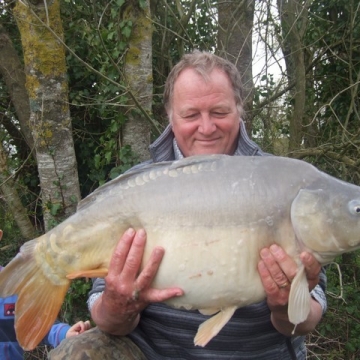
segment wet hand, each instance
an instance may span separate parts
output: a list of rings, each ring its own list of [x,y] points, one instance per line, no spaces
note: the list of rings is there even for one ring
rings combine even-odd
[[[298,270],[298,264],[290,257],[286,253],[282,248],[277,245],[272,245],[268,248],[265,248],[260,251],[260,260],[258,264],[258,269],[267,297],[267,303],[271,312],[271,321],[275,328],[281,333],[287,336],[298,335],[304,335],[313,330],[320,320],[322,315],[322,309],[319,303],[310,297],[310,311],[306,320],[298,325],[294,329],[294,324],[290,323],[288,316],[288,304],[291,284]],[[300,254],[300,259],[305,267],[305,271],[310,291],[318,284],[321,265],[311,253],[304,252]]]
[[[110,263],[108,274],[105,279],[105,290],[102,296],[102,305],[109,316],[121,316],[131,322],[149,303],[156,302],[161,302],[175,296],[183,296],[183,291],[178,288],[171,288],[162,290],[156,289],[151,286],[153,280],[159,268],[162,259],[164,255],[164,249],[161,247],[155,247],[145,267],[141,270],[141,265],[146,242],[146,232],[140,228],[136,233],[134,229],[128,229],[121,238],[115,250]]]
[[[291,283],[297,272],[297,265],[293,259],[288,256],[282,248],[277,245],[272,245],[268,248],[263,248],[260,252],[260,260],[258,264],[258,270],[267,296],[267,300],[270,310],[279,310],[278,308],[285,307],[284,311],[286,311],[289,295]]]
[[[268,304],[271,311],[282,311],[287,315],[287,305],[292,281],[296,275],[298,268],[297,263],[279,246],[273,243],[269,248],[265,248],[260,251],[260,260],[258,264],[258,269],[267,297]],[[305,267],[305,270],[309,285],[309,291],[311,291],[317,284],[319,280],[319,274],[321,269],[321,265],[311,253],[304,252],[299,256]]]

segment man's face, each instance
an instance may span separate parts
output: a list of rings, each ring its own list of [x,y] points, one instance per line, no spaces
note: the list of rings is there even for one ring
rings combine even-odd
[[[172,114],[171,121],[173,130],[178,146],[185,157],[203,154],[226,154],[231,155],[235,152],[240,123],[239,115],[230,81],[225,73],[218,69],[214,69],[210,75],[210,80],[206,82],[192,69],[186,69],[181,72],[174,85],[174,91],[172,103]]]

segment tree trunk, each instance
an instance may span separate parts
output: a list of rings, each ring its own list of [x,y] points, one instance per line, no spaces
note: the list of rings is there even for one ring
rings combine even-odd
[[[140,9],[137,1],[127,1],[127,6],[124,12],[124,19],[131,20],[133,25],[132,32],[129,41],[129,46],[125,60],[125,67],[124,71],[128,87],[138,103],[136,105],[132,100],[131,105],[141,106],[150,116],[151,112],[153,84],[152,81],[152,26],[150,14],[150,1],[148,0],[143,2],[144,6]],[[150,141],[151,125],[148,119],[138,110],[128,112],[128,120],[124,127],[123,136],[123,145],[130,145],[132,149],[141,162],[142,161],[149,158],[148,148]]]
[[[26,208],[22,204],[21,200],[16,189],[16,186],[12,176],[9,175],[7,164],[7,157],[1,142],[0,143],[0,190],[3,195],[9,209],[13,215],[22,235],[23,239],[27,240],[35,238],[37,234],[28,216]]]
[[[0,23],[0,72],[7,86],[12,103],[15,109],[17,118],[20,124],[21,132],[23,138],[26,142],[30,149],[33,149],[34,143],[29,126],[30,108],[28,95],[25,86],[25,80],[26,80],[23,66],[9,36],[3,26]]]
[[[255,1],[251,0],[237,1],[218,1],[218,19],[219,23],[218,38],[218,47],[217,51],[220,56],[226,58],[236,65],[241,75],[244,91],[243,93],[245,113],[252,111],[254,84],[253,85],[252,62],[252,33],[254,13]],[[251,133],[251,124],[249,120],[246,125],[248,132]]]
[[[24,57],[26,80],[26,86],[30,102],[30,125],[33,135],[42,194],[42,204],[44,216],[44,223],[46,231],[73,213],[80,198],[77,167],[73,142],[68,100],[68,86],[66,76],[65,52],[62,43],[54,35],[61,39],[64,37],[60,15],[60,6],[58,0],[50,2],[42,1],[30,5],[22,1],[17,1],[14,12],[21,36]]]
[[[305,55],[304,52],[305,47],[302,40],[307,27],[307,11],[309,0],[300,5],[298,1],[294,0],[278,0],[278,10],[280,15],[283,40],[282,47],[285,59],[289,83],[295,83],[292,93],[292,98],[293,110],[290,116],[290,128],[289,151],[300,148],[303,140],[303,127],[305,118],[306,80]]]

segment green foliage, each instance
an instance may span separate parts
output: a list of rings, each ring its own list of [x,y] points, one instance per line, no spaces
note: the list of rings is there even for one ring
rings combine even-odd
[[[360,22],[355,20],[356,13],[355,9],[357,2],[344,0],[324,2],[317,0],[312,2],[310,14],[310,25],[306,39],[310,49],[315,55],[317,60],[313,69],[314,86],[311,88],[315,91],[314,98],[319,107],[323,106],[322,111],[317,113],[318,120],[323,141],[327,138],[335,139],[341,137],[345,129],[350,132],[356,132],[358,128],[358,116],[355,110],[360,105],[359,98],[354,92],[360,69],[360,52],[358,42],[360,31]]]
[[[360,295],[359,279],[360,271],[360,251],[340,256],[335,260],[339,264],[339,268],[333,264],[327,266],[328,292],[328,309],[322,321],[317,328],[317,332],[309,336],[310,349],[323,358],[338,359],[358,359],[360,355],[360,310],[358,306]]]
[[[3,237],[0,241],[0,265],[5,266],[17,253],[22,243],[19,239],[21,239],[21,234],[11,213],[7,209],[7,205],[2,201],[0,201],[0,218],[1,230],[3,230]]]
[[[76,57],[71,54],[67,57],[69,72],[69,91],[75,146],[77,157],[82,196],[86,195],[99,185],[112,178],[114,174],[122,172],[134,160],[128,149],[122,149],[122,129],[127,119],[128,104],[129,100],[123,89],[126,88],[122,71],[123,61],[133,23],[131,19],[121,19],[121,13],[125,6],[125,1],[120,0],[109,3],[104,9],[104,4],[84,1],[70,4],[63,8],[63,16],[66,35],[66,42],[76,54],[89,63],[92,67],[112,81],[108,81],[89,69],[80,65]],[[125,154],[129,154],[131,158],[127,159]],[[113,81],[119,83],[117,87]]]
[[[89,319],[89,312],[87,308],[86,302],[88,297],[88,293],[90,290],[92,284],[90,280],[82,279],[76,279],[71,282],[70,287],[66,295],[64,303],[63,303],[60,315],[60,319],[64,322],[69,324],[73,324],[81,320],[85,320]]]
[[[60,209],[61,211],[62,205],[59,203],[50,203],[48,206],[50,210],[50,212],[52,216],[56,216],[59,212]]]
[[[260,85],[256,87],[254,97],[254,102],[257,103],[262,99],[270,97],[273,93],[274,92],[276,83],[274,82],[274,78],[273,74],[269,74],[267,75],[263,75],[260,80]]]

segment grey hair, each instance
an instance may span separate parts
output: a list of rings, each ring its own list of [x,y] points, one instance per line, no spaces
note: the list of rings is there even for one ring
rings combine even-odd
[[[234,64],[214,54],[207,52],[203,52],[195,49],[192,53],[185,54],[182,58],[171,70],[166,80],[163,98],[164,105],[170,121],[171,121],[172,111],[172,104],[174,89],[174,84],[182,71],[188,68],[192,69],[206,81],[209,81],[209,75],[215,68],[224,72],[228,77],[232,85],[234,95],[237,108],[241,117],[243,110],[243,90],[240,73]]]

